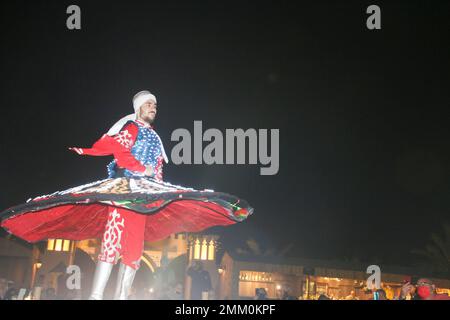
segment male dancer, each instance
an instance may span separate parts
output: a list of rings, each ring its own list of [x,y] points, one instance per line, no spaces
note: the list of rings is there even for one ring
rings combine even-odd
[[[155,119],[157,111],[157,101],[155,96],[147,91],[141,91],[134,96],[133,101],[135,113],[121,119],[108,131],[108,136],[114,138],[104,140],[103,147],[108,143],[110,148],[115,150],[114,155],[115,159],[108,167],[109,177],[117,177],[117,167],[125,168],[123,174],[129,178],[149,176],[162,182],[162,170],[163,160],[167,160],[161,140],[153,129],[152,124]],[[108,220],[102,240],[101,250],[95,272],[90,300],[101,300],[113,266],[121,256],[121,260],[114,298],[122,300],[127,299],[134,277],[139,266],[144,244],[144,235],[146,216],[131,211],[110,207]],[[94,149],[71,148],[76,152],[84,155],[88,154],[97,155]]]

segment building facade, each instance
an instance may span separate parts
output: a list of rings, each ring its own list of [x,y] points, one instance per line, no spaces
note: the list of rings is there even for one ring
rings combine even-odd
[[[85,297],[89,292],[95,268],[95,262],[99,253],[101,244],[99,240],[93,239],[78,241],[73,241],[62,239],[51,239],[36,245],[22,244],[7,238],[0,238],[0,279],[14,282],[16,287],[25,288],[32,288],[36,286],[44,288],[54,288],[57,294],[64,290],[66,280],[69,273],[67,267],[73,265],[80,267],[84,294],[80,293],[79,298]],[[171,286],[179,285],[184,289],[181,298],[190,299],[191,285],[191,278],[186,275],[187,269],[191,266],[193,261],[201,261],[205,270],[209,273],[213,289],[217,287],[219,276],[216,265],[217,235],[210,235],[178,233],[174,234],[163,240],[145,244],[140,267],[136,276],[135,284],[141,291],[145,289],[145,293],[140,292],[140,298],[157,298],[158,279],[162,273],[170,273],[169,280]],[[106,298],[111,295],[115,281],[115,267],[105,293]],[[214,299],[216,292],[213,290],[207,294],[210,299]]]
[[[191,299],[192,279],[186,272],[194,261],[201,261],[211,280],[212,289],[203,295],[204,299],[220,300],[237,299],[254,299],[257,288],[264,288],[269,299],[280,299],[285,291],[291,296],[303,300],[315,300],[322,294],[334,299],[371,299],[366,283],[369,274],[366,273],[367,266],[331,261],[305,259],[283,258],[272,256],[252,256],[226,252],[218,258],[218,248],[220,244],[216,235],[179,233],[157,242],[145,244],[141,265],[135,280],[135,286],[140,290],[137,299],[158,299],[158,293],[172,287],[180,286],[182,292],[178,299]],[[81,290],[78,295],[69,297],[79,299],[88,297],[95,268],[95,264],[100,248],[100,242],[96,240],[71,241],[62,239],[51,239],[44,243],[29,245],[7,238],[0,238],[0,279],[14,281],[16,287],[31,288],[38,286],[44,288],[54,288],[58,295],[66,289],[67,267],[71,265],[79,266],[81,273]],[[428,276],[425,271],[381,266],[381,287],[386,291],[387,297],[391,299],[397,296],[405,279],[414,275]],[[440,292],[450,294],[450,280],[430,277]],[[115,283],[114,271],[105,294],[106,298],[111,298]]]
[[[219,267],[220,275],[218,299],[254,299],[257,288],[264,288],[269,299],[280,299],[286,290],[290,295],[300,300],[315,300],[322,294],[336,300],[353,299],[368,300],[372,299],[372,294],[367,288],[367,280],[370,275],[366,271],[368,266],[358,265],[332,261],[270,257],[246,256],[226,252],[223,256]],[[398,296],[405,280],[415,275],[427,275],[426,271],[407,268],[385,266],[381,266],[381,288],[385,290],[388,300]],[[435,283],[438,293],[445,293],[450,295],[450,279],[429,277]]]

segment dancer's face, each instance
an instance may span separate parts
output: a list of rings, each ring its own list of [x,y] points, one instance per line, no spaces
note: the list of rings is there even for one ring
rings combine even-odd
[[[153,123],[156,117],[157,109],[157,105],[154,101],[150,100],[149,100],[142,105],[139,110],[139,115],[138,115],[140,119],[150,124]]]

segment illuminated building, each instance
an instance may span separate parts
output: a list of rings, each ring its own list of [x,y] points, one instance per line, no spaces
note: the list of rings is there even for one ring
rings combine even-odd
[[[317,299],[321,293],[335,299],[345,299],[353,290],[358,299],[369,300],[373,297],[366,287],[366,281],[369,276],[366,272],[367,266],[344,263],[337,261],[331,261],[277,257],[271,256],[258,256],[242,255],[226,252],[222,258],[220,265],[224,271],[220,276],[220,291],[217,299],[248,299],[254,297],[256,288],[265,288],[269,298],[276,299],[280,298],[284,290],[288,289],[290,294],[300,299]],[[408,268],[385,266],[381,266],[381,288],[385,290],[389,300],[398,296],[400,289],[405,278],[412,274],[418,274],[427,275],[427,271]],[[431,277],[437,288],[438,293],[446,293],[450,295],[450,279],[440,279]]]

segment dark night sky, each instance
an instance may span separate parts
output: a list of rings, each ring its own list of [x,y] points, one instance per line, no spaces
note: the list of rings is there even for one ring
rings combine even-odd
[[[65,28],[67,1],[2,1],[0,28],[2,36],[1,71],[2,78],[0,144],[1,183],[0,207],[4,209],[33,197],[106,177],[105,166],[111,158],[80,157],[66,150],[68,146],[89,146],[122,116],[132,112],[131,96],[139,90],[148,89],[157,95],[159,108],[157,128],[169,152],[176,143],[169,141],[173,129],[186,128],[193,132],[193,120],[202,120],[204,128],[280,128],[280,170],[277,176],[259,176],[259,165],[247,166],[166,165],[164,173],[167,181],[197,188],[209,188],[234,194],[248,200],[255,209],[255,214],[242,224],[213,230],[223,235],[224,246],[240,245],[247,237],[254,237],[264,246],[280,247],[293,242],[291,255],[321,258],[341,258],[354,255],[366,260],[378,257],[395,264],[409,264],[411,249],[425,245],[431,232],[440,230],[442,223],[448,220],[450,209],[449,95],[450,75],[450,2],[376,1],[382,10],[382,30],[369,31],[365,25],[367,7],[372,1],[320,1],[300,4],[296,1],[250,2],[246,4],[226,1],[160,1],[74,1],[82,9],[82,31],[70,31]]]

